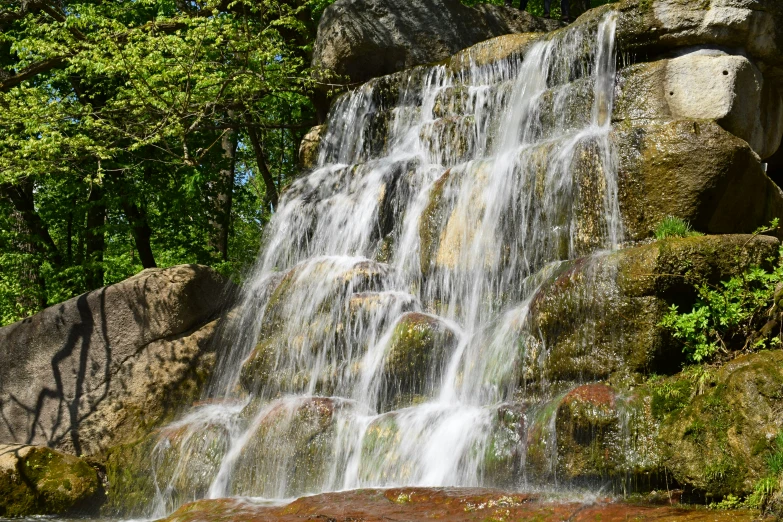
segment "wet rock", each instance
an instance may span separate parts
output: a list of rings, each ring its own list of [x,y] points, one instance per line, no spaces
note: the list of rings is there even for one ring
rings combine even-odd
[[[388,272],[388,266],[368,260],[319,258],[299,265],[287,272],[270,296],[266,306],[261,332],[261,338],[271,337],[284,329],[288,320],[299,313],[306,302],[315,315],[320,312],[326,313],[344,308],[346,303],[354,293],[381,289],[384,278]]]
[[[148,511],[155,497],[157,490],[157,486],[152,465],[151,458],[158,441],[158,432],[152,432],[139,440],[115,446],[107,450],[102,459],[105,466],[108,485],[106,504],[102,505],[101,513],[108,516],[137,516],[141,517],[149,515]]]
[[[541,481],[556,481],[564,484],[590,486],[609,484],[615,493],[645,492],[664,486],[663,460],[657,442],[658,425],[652,416],[649,397],[632,394],[622,395],[606,384],[600,383],[579,386],[538,407],[530,417],[531,425],[527,433],[527,472]]]
[[[305,517],[344,522],[354,521],[379,522],[390,520],[426,521],[435,519],[459,522],[495,520],[533,520],[544,522],[570,520],[576,522],[642,520],[663,520],[677,522],[703,521],[720,522],[750,522],[757,519],[757,513],[752,511],[732,510],[721,511],[667,506],[654,506],[617,502],[601,499],[588,503],[565,500],[553,501],[541,495],[474,488],[392,488],[383,490],[367,489],[307,496],[281,507],[269,507],[237,499],[204,500],[184,506],[167,518],[165,522],[229,521],[273,520],[284,522],[298,521]]]
[[[520,151],[519,167],[507,173],[494,157],[447,169],[434,184],[419,224],[421,271],[427,277],[439,271],[451,271],[466,274],[477,269],[488,271],[497,270],[512,258],[524,259],[528,269],[537,270],[550,261],[585,255],[605,245],[607,230],[604,203],[607,191],[606,174],[599,144],[592,140],[583,140],[568,151],[569,159],[567,164],[562,163],[563,148],[571,145],[562,142],[546,141]],[[520,228],[509,227],[490,231],[483,230],[486,208],[504,204],[500,214],[511,214],[514,209],[527,209]],[[490,193],[486,188],[497,183],[500,174],[508,191],[499,195]],[[503,237],[491,244],[496,233],[503,233]],[[480,249],[484,255],[475,256],[476,249]]]
[[[218,473],[221,463],[229,448],[230,434],[226,426],[218,423],[210,422],[196,422],[192,423],[179,423],[162,429],[151,457],[154,461],[155,479],[159,489],[164,492],[169,510],[184,503],[206,497],[210,487]]]
[[[422,467],[420,463],[422,456],[417,449],[433,440],[431,436],[445,417],[455,421],[463,412],[459,411],[460,407],[423,406],[424,410],[402,409],[386,413],[377,417],[366,427],[361,440],[361,456],[358,472],[360,483],[370,484],[420,481],[431,471]],[[472,433],[459,468],[454,470],[455,475],[467,471],[467,476],[481,476],[486,486],[497,487],[514,487],[523,479],[525,446],[526,404],[508,403],[493,407],[488,411],[481,411],[474,420],[486,429]],[[460,429],[474,430],[475,425],[466,426],[462,424]],[[438,432],[447,437],[451,437],[452,433]],[[449,476],[447,480],[460,480]]]
[[[751,493],[757,481],[767,474],[766,460],[773,447],[775,438],[783,429],[783,351],[775,350],[742,356],[716,370],[706,369],[707,374],[697,375],[681,374],[651,386],[654,412],[661,421],[659,444],[665,457],[665,464],[677,481],[708,500],[719,499],[728,494],[742,496]]]
[[[526,443],[525,435],[527,430],[526,415],[528,408],[527,404],[515,403],[504,404],[497,408],[483,456],[482,469],[485,479],[485,485],[491,487],[512,487],[522,479],[524,471],[524,459]]]
[[[546,37],[543,33],[529,33],[503,35],[480,42],[457,53],[450,57],[448,61],[449,68],[455,72],[467,69],[473,66],[485,66],[515,56],[523,56],[528,48],[533,44]]]
[[[682,361],[681,347],[657,324],[672,302],[687,310],[695,300],[694,284],[716,284],[752,266],[768,266],[777,255],[778,240],[764,236],[727,235],[669,239],[563,264],[550,280],[541,287],[531,302],[529,318],[523,329],[531,334],[524,337],[520,376],[528,393],[548,396],[568,388],[569,384],[610,378],[627,383],[637,373],[666,373],[676,368]]]
[[[318,158],[321,141],[327,130],[327,125],[319,125],[311,128],[303,138],[299,148],[299,162],[301,169],[308,170],[316,166]]]
[[[218,326],[217,318],[229,304],[230,290],[227,281],[210,268],[194,265],[183,265],[164,269],[148,269],[125,281],[88,293],[47,309],[30,318],[0,329],[0,441],[46,444],[75,454],[92,454],[113,445],[133,440],[150,428],[171,418],[180,404],[197,398],[214,362],[210,341]]]
[[[460,50],[495,36],[512,33],[545,32],[559,26],[558,22],[536,18],[525,12],[501,6],[487,5],[467,7],[454,0],[421,0],[411,3],[398,0],[341,0],[328,7],[320,21],[313,56],[313,66],[330,69],[354,84],[414,66],[443,60]],[[434,15],[449,22],[442,24],[432,24]]]
[[[382,377],[383,387],[379,401],[383,410],[407,406],[422,397],[430,396],[440,384],[449,356],[455,349],[458,339],[451,327],[435,316],[414,312],[408,312],[401,317],[393,331],[385,357]]]
[[[333,452],[333,444],[336,428],[335,417],[338,410],[349,407],[349,403],[336,399],[315,397],[283,399],[262,407],[255,417],[251,426],[252,433],[237,460],[229,493],[233,495],[256,496],[271,498],[285,498],[320,490],[329,468],[328,464]]]
[[[616,455],[612,455],[618,434],[618,414],[615,393],[609,386],[598,384],[582,386],[571,391],[561,400],[557,408],[555,425],[558,449],[558,467],[566,481],[576,478],[585,479],[594,476],[606,476],[618,471],[615,467],[619,463]]]
[[[371,305],[371,301],[362,302],[356,295],[379,294],[388,272],[387,265],[367,260],[323,258],[299,265],[287,271],[270,295],[265,308],[258,344],[244,361],[239,381],[246,391],[257,392],[263,389],[266,397],[274,397],[280,393],[304,390],[313,376],[306,361],[320,354],[324,359],[323,371],[317,376],[319,393],[330,393],[345,373],[353,371],[343,349],[351,343],[356,350],[366,349],[369,338],[380,334],[378,327],[384,323],[382,315],[400,313],[414,302],[409,298],[374,300],[375,305],[386,304],[381,309],[361,311],[361,304]]]
[[[0,445],[0,517],[20,517],[34,515],[57,515],[94,512],[104,500],[103,487],[97,471],[83,459],[61,453],[46,447],[18,445]]]
[[[656,226],[667,216],[676,216],[689,222],[696,230],[711,233],[747,233],[770,222],[775,217],[783,216],[783,192],[764,174],[759,160],[747,143],[721,128],[718,124],[709,121],[681,120],[671,121],[627,120],[614,125],[612,133],[619,155],[618,178],[620,206],[627,238],[641,239],[651,236]]]

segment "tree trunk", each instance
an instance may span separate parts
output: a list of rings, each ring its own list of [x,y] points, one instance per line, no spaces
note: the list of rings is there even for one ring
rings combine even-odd
[[[123,210],[130,224],[137,252],[144,268],[153,268],[157,267],[151,245],[151,239],[152,231],[150,227],[145,213],[133,202],[123,199],[122,202]]]
[[[85,261],[86,283],[88,291],[104,286],[104,269],[103,265],[105,245],[105,232],[106,208],[103,199],[103,190],[98,184],[92,184],[88,200],[87,221],[85,235],[86,256]]]
[[[45,224],[36,211],[34,202],[33,183],[29,180],[24,180],[14,185],[5,185],[0,187],[0,191],[10,200],[14,208],[19,214],[29,232],[32,243],[40,250],[46,252],[54,266],[58,268],[63,266],[62,257]]]
[[[223,135],[221,143],[223,161],[223,167],[219,172],[219,190],[217,198],[217,217],[215,221],[216,246],[221,255],[223,261],[227,261],[229,250],[228,244],[229,240],[233,199],[233,191],[235,179],[236,155],[238,142],[236,129],[229,129]]]
[[[43,258],[45,254],[42,250],[40,244],[35,241],[20,211],[12,210],[10,216],[13,223],[12,228],[15,234],[12,243],[15,250],[22,255],[20,270],[16,274],[19,279],[21,290],[16,297],[16,302],[20,309],[29,314],[39,311],[47,307],[47,300],[45,280],[41,272]]]
[[[252,120],[246,111],[245,118],[247,132],[253,147],[257,163],[266,187],[266,195],[275,210],[278,204],[278,194],[274,179],[268,167],[264,158],[264,152],[259,139]]]

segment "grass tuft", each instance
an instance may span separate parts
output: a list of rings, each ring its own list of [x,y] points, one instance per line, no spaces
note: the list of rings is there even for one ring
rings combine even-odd
[[[702,235],[701,233],[694,231],[689,223],[679,218],[671,216],[668,216],[659,223],[655,230],[655,235],[656,239],[660,240],[672,237],[689,237]]]

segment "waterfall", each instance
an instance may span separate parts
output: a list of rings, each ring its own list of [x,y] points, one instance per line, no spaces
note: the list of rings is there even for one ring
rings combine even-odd
[[[209,394],[214,400],[165,429],[153,456],[160,488],[155,509],[161,514],[190,499],[233,495],[282,499],[315,492],[363,487],[414,486],[519,486],[526,482],[527,416],[547,414],[542,407],[526,409],[518,405],[531,401],[522,385],[526,345],[537,333],[524,327],[534,292],[566,261],[615,247],[623,239],[617,195],[617,167],[610,133],[615,74],[614,13],[600,21],[544,35],[524,51],[486,65],[467,56],[466,64],[420,67],[372,81],[338,99],[332,109],[316,167],[287,188],[265,234],[263,249],[246,285],[232,336],[227,337]]]

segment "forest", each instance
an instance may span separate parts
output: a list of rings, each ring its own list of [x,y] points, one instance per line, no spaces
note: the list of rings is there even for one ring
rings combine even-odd
[[[193,263],[212,265],[227,274],[236,274],[257,255],[262,230],[282,190],[297,172],[296,152],[303,132],[316,121],[311,99],[317,85],[309,73],[309,55],[324,2],[230,1],[191,2],[167,0],[64,2],[22,0],[0,10],[0,308],[0,324],[6,324],[81,293],[127,278],[144,268]]]

